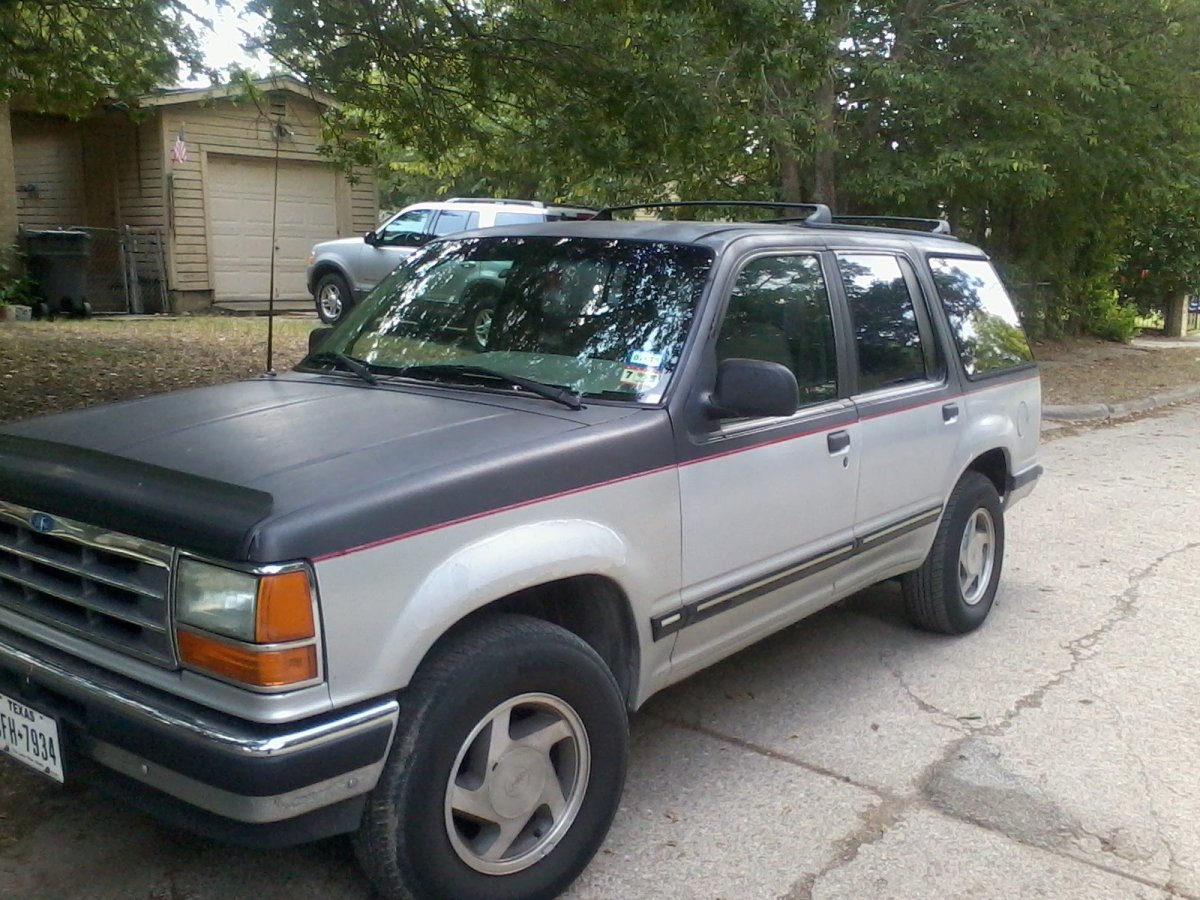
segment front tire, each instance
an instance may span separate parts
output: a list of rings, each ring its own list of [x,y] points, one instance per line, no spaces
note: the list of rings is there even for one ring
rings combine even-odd
[[[379,892],[389,898],[453,898],[457,900],[510,900],[557,897],[584,869],[604,839],[620,799],[627,757],[628,727],[623,697],[611,672],[591,647],[574,635],[549,623],[522,616],[491,616],[452,637],[423,664],[404,696],[408,703],[383,774],[371,796],[354,845],[364,869]]]
[[[903,577],[902,584],[907,614],[914,625],[926,630],[947,634],[963,634],[978,628],[987,617],[993,604],[1001,573],[1005,537],[1002,505],[994,484],[978,471],[967,471],[951,493],[930,552],[921,567]]]
[[[344,277],[336,273],[327,273],[318,280],[315,292],[315,301],[318,314],[322,322],[329,325],[334,325],[341,321],[353,305],[353,297],[348,283]]]

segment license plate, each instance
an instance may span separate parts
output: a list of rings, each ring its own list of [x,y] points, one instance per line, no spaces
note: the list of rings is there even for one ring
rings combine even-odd
[[[61,783],[64,782],[62,757],[58,726],[55,719],[5,695],[0,693],[0,751]]]

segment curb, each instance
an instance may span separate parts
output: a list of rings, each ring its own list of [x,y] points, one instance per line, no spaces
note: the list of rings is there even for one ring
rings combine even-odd
[[[1159,407],[1200,398],[1200,385],[1183,388],[1152,395],[1145,398],[1108,404],[1100,403],[1075,405],[1043,406],[1042,417],[1049,420],[1071,422],[1100,421],[1109,421],[1152,410]]]

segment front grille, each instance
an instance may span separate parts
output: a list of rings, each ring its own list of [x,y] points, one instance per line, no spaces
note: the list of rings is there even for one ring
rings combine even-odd
[[[0,501],[0,607],[91,642],[172,669],[177,663],[170,631],[168,599],[172,554],[169,547],[64,519],[48,517],[24,507]]]

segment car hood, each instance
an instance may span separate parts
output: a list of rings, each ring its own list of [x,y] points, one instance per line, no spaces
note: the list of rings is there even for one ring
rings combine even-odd
[[[325,251],[335,248],[346,248],[359,247],[365,245],[364,239],[360,236],[351,237],[328,240],[316,244],[315,248],[318,252]]]
[[[547,401],[432,388],[373,388],[338,376],[291,375],[168,394],[0,427],[0,498],[26,507],[230,560],[273,561],[329,554],[631,473],[670,454],[671,440],[664,412],[600,406],[573,412]]]

